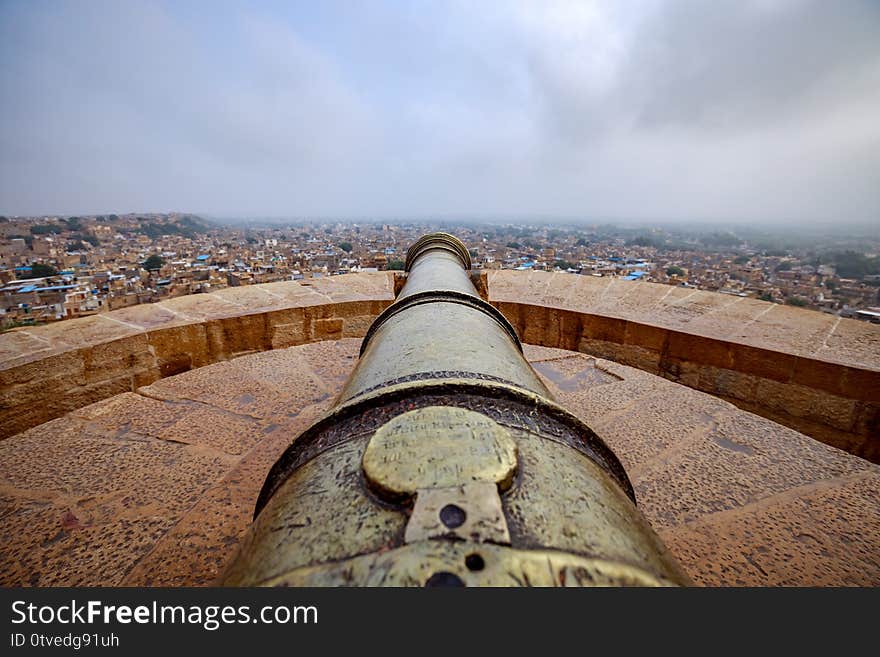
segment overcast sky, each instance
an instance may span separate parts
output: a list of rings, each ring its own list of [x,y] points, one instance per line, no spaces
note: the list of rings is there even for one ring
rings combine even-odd
[[[213,2],[0,0],[0,214],[69,213],[184,210],[223,216],[447,216],[672,219],[880,223],[880,1],[810,0],[499,2]]]

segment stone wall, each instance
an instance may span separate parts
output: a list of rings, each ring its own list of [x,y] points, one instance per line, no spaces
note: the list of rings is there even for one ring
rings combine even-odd
[[[744,298],[647,283],[543,272],[521,273],[501,271],[486,274],[490,302],[506,315],[526,343],[583,352],[630,365],[724,399],[832,445],[880,463],[880,326]]]
[[[215,293],[187,296],[33,328],[17,329],[0,335],[0,438],[5,438],[86,405],[126,391],[133,391],[164,377],[246,354],[324,340],[363,336],[375,317],[393,301],[393,274],[380,273],[312,280],[223,289]]]
[[[630,365],[728,400],[739,406],[875,462],[880,462],[880,327],[810,311],[736,297],[662,285],[560,273],[495,271],[474,276],[477,287],[515,325],[523,342],[583,352]],[[149,384],[161,378],[245,354],[341,337],[362,337],[373,319],[392,302],[400,282],[391,271],[231,288],[208,294],[193,295],[40,327],[14,330],[0,335],[0,439],[9,436],[99,400]]]

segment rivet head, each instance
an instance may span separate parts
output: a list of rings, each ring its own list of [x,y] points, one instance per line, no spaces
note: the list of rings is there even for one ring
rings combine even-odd
[[[453,573],[443,571],[433,573],[425,583],[425,588],[442,587],[464,587],[466,586],[463,580],[458,576]]]
[[[466,512],[460,507],[454,504],[447,504],[440,510],[439,515],[441,521],[448,529],[455,529],[463,525],[467,517]]]

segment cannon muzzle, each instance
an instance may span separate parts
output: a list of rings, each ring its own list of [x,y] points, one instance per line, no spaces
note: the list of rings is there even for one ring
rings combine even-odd
[[[470,278],[471,259],[463,243],[449,234],[433,233],[420,238],[406,253],[407,279],[397,299],[372,324],[362,343],[360,359],[331,410],[293,441],[271,470],[256,503],[255,520],[223,582],[228,585],[354,586],[467,586],[677,585],[690,583],[637,508],[632,486],[618,458],[589,427],[559,405],[523,356],[517,333],[503,315],[479,296]]]

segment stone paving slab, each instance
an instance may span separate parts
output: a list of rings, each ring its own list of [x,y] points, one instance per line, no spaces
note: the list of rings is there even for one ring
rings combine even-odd
[[[266,473],[282,450],[329,406],[356,362],[360,339],[343,339],[254,354],[186,372],[86,407],[0,442],[0,585],[206,585],[215,582],[237,550]],[[697,583],[711,585],[880,585],[880,467],[704,394],[633,368],[586,354],[526,345],[525,354],[560,402],[590,425],[619,454],[634,484],[640,508]]]

